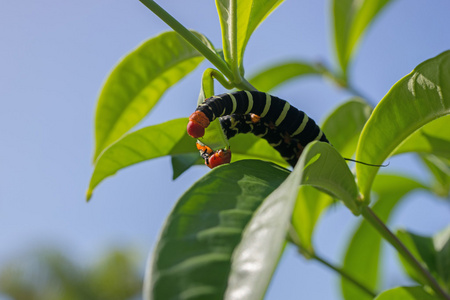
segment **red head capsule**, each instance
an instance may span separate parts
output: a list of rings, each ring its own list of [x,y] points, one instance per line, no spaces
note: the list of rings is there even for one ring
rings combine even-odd
[[[218,166],[223,164],[230,163],[231,159],[231,151],[229,150],[223,150],[221,149],[216,152],[211,156],[209,158],[207,164],[211,169]]]
[[[195,111],[189,118],[189,122],[187,126],[187,130],[188,134],[194,138],[199,138],[204,136],[205,130],[209,125],[210,121],[209,120],[203,112],[199,111]]]

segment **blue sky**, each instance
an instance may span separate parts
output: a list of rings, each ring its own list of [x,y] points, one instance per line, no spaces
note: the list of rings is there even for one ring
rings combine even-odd
[[[93,133],[93,119],[98,93],[107,75],[120,58],[147,39],[170,29],[138,1],[76,1],[2,1],[0,14],[0,165],[0,267],[10,260],[42,245],[56,245],[81,262],[91,261],[108,247],[115,245],[130,245],[140,249],[142,262],[153,246],[166,216],[178,197],[194,182],[209,170],[196,166],[173,182],[169,158],[163,158],[133,166],[108,179],[97,188],[90,203],[84,202],[85,191],[92,171]],[[450,2],[444,1],[397,0],[393,2],[369,30],[354,61],[351,78],[359,90],[378,102],[394,83],[413,69],[417,64],[450,48],[449,20]],[[333,66],[329,1],[285,1],[250,38],[245,57],[246,73],[251,74],[270,64],[289,59],[322,61]],[[306,299],[339,299],[337,276],[314,262],[308,262],[288,248],[269,290],[266,299],[299,299],[301,294]],[[348,98],[348,94],[317,78],[292,82],[272,93],[287,100],[319,121],[337,105]],[[407,228],[423,234],[432,234],[449,224],[449,206],[422,193],[410,195],[394,216],[391,226]],[[139,127],[189,115],[195,107],[199,90],[201,73],[210,64],[205,64],[164,95],[161,103]],[[319,253],[338,264],[343,253],[345,242],[357,220],[346,209],[337,206],[326,213],[317,230],[316,244]],[[170,0],[160,4],[188,27],[207,35],[217,48],[221,42],[219,24],[213,1],[200,0],[187,2]],[[406,172],[425,181],[428,175],[407,157],[392,160],[388,171]],[[391,257],[387,264],[390,272],[386,280],[391,283],[405,282]]]

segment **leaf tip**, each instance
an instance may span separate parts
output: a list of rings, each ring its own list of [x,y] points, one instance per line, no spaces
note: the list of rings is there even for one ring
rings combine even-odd
[[[90,188],[88,188],[88,190],[86,192],[86,202],[89,202],[92,196],[93,192],[94,191]]]

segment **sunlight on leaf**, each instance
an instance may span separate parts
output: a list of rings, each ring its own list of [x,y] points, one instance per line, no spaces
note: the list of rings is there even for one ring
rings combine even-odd
[[[312,142],[306,146],[300,159],[293,171],[285,181],[272,193],[268,196],[257,210],[244,231],[241,243],[237,247],[233,254],[233,258],[225,299],[230,300],[258,300],[262,299],[283,249],[285,239],[289,226],[297,195],[299,184],[311,185],[326,191],[341,200],[356,213],[358,209],[356,202],[357,191],[353,176],[344,160],[330,144],[319,142]]]
[[[245,48],[253,32],[276,7],[281,4],[284,0],[216,0],[216,4],[220,20],[222,32],[223,49],[225,58],[229,64],[233,64],[230,59],[234,59],[238,66],[242,67]],[[232,1],[236,1],[236,26],[237,32],[235,33],[231,32],[232,25],[231,22],[232,18],[230,8],[230,4]],[[237,45],[237,49],[236,57],[232,57],[231,48],[234,41]]]
[[[192,71],[204,58],[180,36],[174,32],[166,32],[145,42],[135,50],[124,57],[107,78],[99,97],[96,113],[95,128],[96,148],[94,156],[94,162],[103,150],[118,139],[146,116],[159,100],[166,90]],[[201,40],[207,40],[203,35],[194,32]]]
[[[106,149],[101,154],[96,162],[87,193],[87,198],[90,198],[95,187],[106,178],[114,174],[118,171],[134,164],[158,157],[175,154],[179,154],[197,151],[194,139],[187,135],[186,131],[187,117],[170,121],[157,125],[147,127],[126,135]]]
[[[223,299],[227,284],[233,250],[240,241],[242,232],[261,202],[289,175],[288,171],[270,163],[252,160],[247,160],[215,168],[194,184],[179,200],[167,220],[147,270],[145,285],[145,299],[163,300],[177,298],[200,299]]]
[[[374,110],[364,128],[359,141],[356,153],[356,159],[360,161],[369,162],[373,164],[380,164],[402,143],[415,131],[434,120],[450,113],[450,51],[447,51],[419,65],[408,75],[395,84]],[[357,164],[356,169],[357,180],[366,202],[370,201],[370,189],[378,168]]]

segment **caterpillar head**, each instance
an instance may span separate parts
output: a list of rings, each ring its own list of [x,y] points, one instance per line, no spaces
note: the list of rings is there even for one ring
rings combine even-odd
[[[190,136],[194,138],[198,138],[203,137],[205,133],[205,129],[209,126],[210,122],[208,118],[203,112],[199,111],[195,111],[189,118],[189,121],[187,125],[187,131]]]

